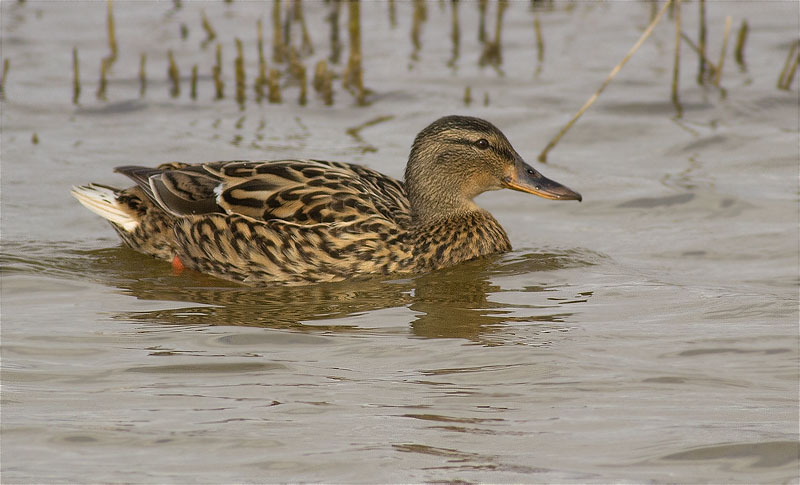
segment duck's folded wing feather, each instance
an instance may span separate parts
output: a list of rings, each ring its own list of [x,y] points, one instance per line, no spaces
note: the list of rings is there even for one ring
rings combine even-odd
[[[169,213],[178,216],[225,212],[217,205],[215,190],[220,184],[219,180],[212,177],[200,166],[181,164],[169,164],[153,168],[134,166],[127,166],[117,167],[114,171],[125,175],[135,181],[137,185],[143,189],[147,197]]]
[[[216,202],[226,213],[243,215],[259,220],[279,219],[300,224],[331,223],[344,223],[372,216],[380,216],[398,223],[405,223],[408,216],[407,202],[402,185],[398,181],[361,167],[338,163],[309,160],[285,160],[264,162],[238,162],[223,164],[207,164],[205,168],[211,176],[221,181]],[[392,190],[382,190],[378,178],[384,179],[383,185]]]
[[[217,162],[197,165],[169,164],[155,169],[131,166],[120,167],[115,170],[133,179],[145,192],[147,196],[166,211],[177,216],[197,215],[218,213],[245,216],[262,221],[278,219],[299,224],[334,223],[346,223],[378,215],[397,224],[405,224],[410,220],[408,203],[402,183],[392,178],[358,165],[312,160],[279,160],[275,161],[245,161]]]

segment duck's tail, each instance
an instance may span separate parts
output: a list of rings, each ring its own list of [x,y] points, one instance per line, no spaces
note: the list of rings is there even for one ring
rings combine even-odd
[[[119,193],[119,189],[91,183],[85,186],[73,186],[70,193],[83,205],[88,209],[93,212],[108,220],[117,226],[129,232],[133,231],[139,226],[139,222],[123,205],[118,202],[117,197]]]

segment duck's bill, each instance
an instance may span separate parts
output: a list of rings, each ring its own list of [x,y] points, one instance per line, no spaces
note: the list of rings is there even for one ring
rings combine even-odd
[[[504,180],[506,187],[511,189],[536,195],[547,199],[556,200],[576,200],[581,201],[582,197],[580,193],[576,192],[561,184],[545,177],[526,163],[518,163],[516,172]]]

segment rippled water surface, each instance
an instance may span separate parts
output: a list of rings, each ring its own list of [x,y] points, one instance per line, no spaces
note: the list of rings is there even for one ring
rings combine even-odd
[[[452,56],[451,2],[429,2],[417,53],[410,40],[412,4],[396,2],[397,27],[390,27],[387,3],[362,2],[364,66],[369,105],[360,108],[336,80],[335,105],[328,107],[310,91],[307,106],[296,105],[299,89],[284,76],[283,104],[255,103],[251,87],[243,110],[233,100],[234,35],[243,39],[249,84],[257,75],[256,18],[264,18],[266,39],[271,40],[271,4],[138,2],[114,2],[119,56],[109,74],[106,102],[95,99],[100,59],[107,54],[104,2],[2,2],[2,57],[10,60],[2,111],[2,473],[3,483],[80,482],[611,482],[798,483],[798,92],[775,89],[778,74],[798,31],[798,5],[792,2],[708,2],[710,57],[718,58],[725,15],[750,22],[744,69],[727,57],[720,90],[695,84],[696,60],[684,45],[681,81],[682,119],[669,100],[674,24],[666,20],[541,166],[535,156],[634,43],[651,17],[650,3],[564,3],[532,12],[529,2],[511,2],[504,21],[502,70],[478,66],[477,4],[461,1],[459,56]],[[123,164],[306,157],[351,161],[400,177],[414,134],[438,116],[454,112],[485,117],[501,127],[519,152],[544,173],[584,194],[584,203],[559,203],[507,191],[485,194],[477,200],[506,226],[515,251],[430,274],[299,287],[245,288],[188,271],[175,275],[169,265],[121,248],[111,227],[69,197],[69,185],[90,182],[127,184],[112,168]],[[304,2],[314,54],[303,60],[309,69],[329,52],[327,4]],[[205,10],[222,44],[226,99],[213,102],[214,45],[202,47],[201,10]],[[180,98],[169,97],[166,49],[173,49],[184,82]],[[72,47],[79,49],[82,89],[79,106],[72,104]],[[148,92],[140,98],[138,72],[140,53],[147,53]],[[684,5],[684,31],[696,34],[696,3]],[[542,22],[544,60],[536,61],[534,17]],[[198,100],[188,97],[191,65],[199,64]],[[486,25],[494,36],[494,2]],[[473,102],[465,107],[464,92],[469,85]]]

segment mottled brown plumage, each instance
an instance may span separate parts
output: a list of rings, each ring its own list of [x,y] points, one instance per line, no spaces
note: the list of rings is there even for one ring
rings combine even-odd
[[[249,284],[335,281],[361,275],[424,272],[512,249],[506,233],[493,216],[473,203],[473,198],[484,191],[511,188],[553,199],[580,200],[580,194],[545,178],[525,163],[498,129],[482,119],[450,115],[431,124],[416,136],[406,169],[405,183],[358,165],[316,160],[238,161],[192,164],[172,163],[153,168],[126,166],[115,170],[135,180],[136,186],[123,190],[94,184],[73,188],[73,194],[88,208],[108,219],[128,247],[164,260],[178,259],[187,267],[223,278]]]

